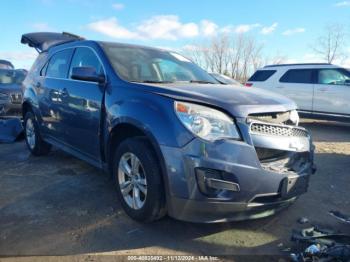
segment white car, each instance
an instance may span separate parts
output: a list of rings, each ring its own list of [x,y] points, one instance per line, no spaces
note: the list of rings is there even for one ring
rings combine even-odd
[[[301,115],[314,118],[331,119],[346,120],[350,120],[350,72],[346,69],[330,64],[286,64],[282,65],[270,65],[258,70],[250,77],[246,84],[247,87],[256,87],[282,94],[294,100],[297,104]]]

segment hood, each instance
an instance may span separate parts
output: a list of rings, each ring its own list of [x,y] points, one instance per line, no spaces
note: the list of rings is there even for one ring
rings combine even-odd
[[[296,104],[291,100],[281,95],[261,89],[252,88],[248,88],[240,86],[228,85],[199,84],[177,83],[172,84],[142,84],[143,87],[147,89],[147,91],[172,98],[176,100],[180,100],[205,104],[223,109],[236,117],[246,117],[250,114],[256,113],[283,112],[295,109],[297,108]]]
[[[0,92],[3,93],[12,93],[16,92],[14,93],[22,92],[22,87],[21,89],[22,85],[20,84],[13,83],[11,84],[0,84]]]

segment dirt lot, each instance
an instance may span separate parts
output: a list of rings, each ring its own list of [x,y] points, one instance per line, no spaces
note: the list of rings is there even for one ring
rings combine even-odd
[[[316,163],[319,171],[312,178],[309,192],[301,197],[294,205],[281,213],[272,217],[258,220],[220,224],[195,224],[182,222],[167,218],[151,224],[140,224],[128,218],[122,210],[108,176],[85,163],[57,150],[52,152],[49,156],[39,158],[30,156],[23,142],[0,145],[0,256],[41,255],[66,255],[103,253],[104,254],[194,254],[199,255],[208,254],[212,255],[233,254],[280,254],[280,242],[286,247],[290,245],[289,241],[292,228],[306,227],[295,222],[304,215],[313,223],[350,233],[350,227],[335,220],[327,212],[335,209],[350,214],[349,196],[350,174],[350,125],[325,122],[306,121],[301,124],[311,130],[316,144]]]

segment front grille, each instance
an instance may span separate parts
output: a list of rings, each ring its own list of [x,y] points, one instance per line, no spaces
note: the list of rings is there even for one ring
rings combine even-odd
[[[260,123],[252,123],[250,129],[251,133],[256,134],[261,134],[273,136],[295,137],[308,137],[308,132],[302,129],[290,126],[283,126],[275,125]]]
[[[14,104],[21,104],[22,102],[22,94],[20,93],[13,93],[9,96],[11,97],[11,102]]]

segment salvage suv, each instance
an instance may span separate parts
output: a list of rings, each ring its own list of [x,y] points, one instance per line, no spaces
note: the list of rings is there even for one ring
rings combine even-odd
[[[167,214],[177,219],[196,222],[216,222],[257,218],[271,215],[294,202],[299,195],[306,192],[310,176],[313,172],[313,146],[308,131],[298,126],[298,116],[294,102],[282,96],[264,91],[222,85],[206,72],[178,53],[152,48],[126,44],[92,41],[67,33],[30,33],[22,36],[21,42],[37,49],[40,53],[24,82],[23,114],[27,146],[34,156],[47,154],[52,145],[107,171],[112,175],[119,199],[126,213],[134,219],[141,221],[153,221]]]

